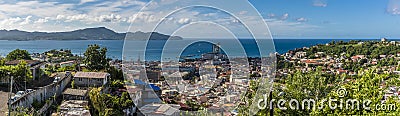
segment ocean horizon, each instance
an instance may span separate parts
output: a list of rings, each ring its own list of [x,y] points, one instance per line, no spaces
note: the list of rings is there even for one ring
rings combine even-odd
[[[0,56],[4,57],[13,50],[18,49],[22,49],[26,50],[30,53],[42,53],[54,49],[67,49],[71,50],[73,54],[78,55],[83,55],[88,45],[97,44],[108,49],[107,56],[112,59],[122,59],[123,49],[124,43],[130,46],[124,49],[129,50],[125,52],[136,56],[130,56],[135,58],[138,53],[128,53],[131,52],[144,52],[139,50],[145,45],[145,41],[139,41],[131,40],[127,41],[121,40],[44,40],[22,41],[0,40]],[[380,41],[380,39],[273,39],[275,48],[275,52],[281,54],[285,53],[290,50],[293,50],[297,48],[308,47],[313,46],[319,44],[324,44],[328,43],[332,41],[349,41],[353,40],[370,41]],[[187,46],[185,50],[178,49],[174,50],[170,50],[169,52],[177,52],[182,53],[181,56],[189,56],[197,55],[210,52],[212,51],[212,45],[206,42],[199,42],[194,45]],[[163,40],[149,40],[155,43],[148,47],[148,51],[146,56],[146,60],[160,60],[161,54],[163,50]],[[241,38],[240,41],[247,55],[251,57],[255,57],[259,56],[258,47],[254,46],[255,42],[251,39],[245,38]],[[214,39],[214,41],[225,42],[232,42],[232,39]],[[178,43],[188,41],[193,41],[193,39],[186,39],[182,40],[171,40]],[[169,56],[168,52],[164,52],[164,58],[167,57],[174,58],[178,56]],[[400,39],[388,39],[390,40],[399,41]],[[238,49],[240,48],[234,47],[228,49]]]

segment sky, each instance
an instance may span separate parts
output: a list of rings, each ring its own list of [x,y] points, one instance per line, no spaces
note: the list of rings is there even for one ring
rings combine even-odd
[[[234,34],[242,39],[251,36],[243,30],[247,27],[240,25],[247,22],[249,26],[255,25],[253,34],[270,34],[273,38],[282,39],[362,39],[370,38],[373,39],[384,37],[389,38],[400,38],[400,6],[400,0],[287,0],[240,0],[231,2],[211,3],[219,7],[215,9],[207,7],[200,7],[182,8],[196,3],[205,4],[194,0],[157,0],[153,1],[147,0],[116,0],[112,1],[98,0],[71,0],[67,1],[49,0],[28,1],[20,0],[8,0],[6,1],[0,1],[0,29],[12,30],[15,29],[26,31],[54,32],[69,31],[86,28],[97,27],[106,27],[117,32],[138,31],[154,31],[154,26],[160,25],[156,30],[162,33],[178,35],[185,38],[208,37],[223,38],[230,34]],[[269,30],[257,25],[265,25],[259,21],[265,22],[268,26]]]

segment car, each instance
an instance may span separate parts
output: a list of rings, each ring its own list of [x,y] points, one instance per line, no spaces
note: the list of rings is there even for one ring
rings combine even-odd
[[[53,83],[55,83],[59,81],[60,79],[60,77],[55,77]]]
[[[67,74],[64,74],[68,77],[70,74],[71,76],[71,72],[69,71],[64,72]]]
[[[13,102],[17,100],[17,99],[21,97],[16,96],[12,96],[14,97],[11,97],[10,101]]]
[[[35,91],[32,89],[28,89],[24,92],[29,93]]]
[[[18,91],[15,96],[17,96],[21,97],[27,93],[24,91]]]

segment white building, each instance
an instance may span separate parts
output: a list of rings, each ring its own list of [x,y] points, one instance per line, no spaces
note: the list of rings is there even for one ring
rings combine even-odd
[[[101,86],[107,83],[108,82],[108,78],[110,78],[110,74],[109,73],[99,72],[77,72],[73,77],[75,85],[81,87],[96,87]]]

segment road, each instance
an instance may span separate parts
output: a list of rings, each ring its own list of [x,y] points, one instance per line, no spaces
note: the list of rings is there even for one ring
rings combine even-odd
[[[8,111],[7,103],[8,99],[8,93],[0,90],[0,116],[6,115],[6,114]]]

